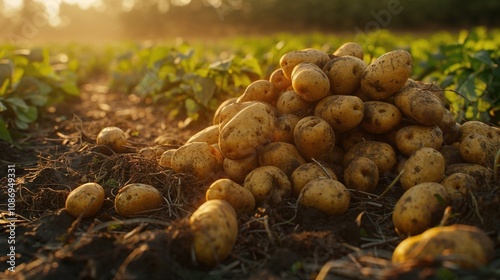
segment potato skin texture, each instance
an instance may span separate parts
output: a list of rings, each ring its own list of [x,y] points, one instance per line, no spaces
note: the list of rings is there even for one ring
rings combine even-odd
[[[295,145],[289,143],[283,142],[273,142],[266,145],[260,150],[258,155],[259,161],[259,166],[274,166],[278,167],[285,172],[286,176],[290,176],[295,169],[306,162],[304,158],[297,149]]]
[[[314,102],[319,100],[325,97],[329,94],[330,90],[330,81],[328,77],[322,69],[315,64],[309,63],[301,63],[296,66],[293,71],[291,79],[293,89],[306,101],[310,102]]]
[[[454,173],[445,177],[440,183],[440,184],[444,186],[448,194],[450,201],[459,200],[463,199],[466,196],[472,191],[478,188],[477,187],[476,180],[470,175],[463,173]]]
[[[220,117],[221,111],[227,106],[236,103],[237,97],[235,97],[227,99],[220,104],[214,113],[214,115],[212,119],[212,125],[216,125],[220,124]]]
[[[165,151],[164,151],[160,157],[159,161],[159,165],[163,167],[171,168],[172,166],[172,157],[175,152],[178,149],[169,149]]]
[[[438,126],[411,125],[400,128],[396,133],[395,137],[396,145],[399,151],[404,155],[409,156],[422,147],[429,147],[438,150],[441,148],[443,141],[443,134]]]
[[[346,42],[334,51],[333,55],[336,56],[353,56],[358,58],[362,60],[364,59],[364,52],[362,47],[360,44],[353,42]]]
[[[128,217],[141,214],[153,210],[160,208],[163,201],[163,198],[159,190],[152,186],[147,184],[137,183],[133,183],[124,186],[120,189],[116,197],[114,202],[116,211],[120,215],[124,217]]]
[[[259,163],[257,153],[256,153],[246,158],[234,160],[227,158],[223,158],[223,169],[225,174],[232,180],[239,183],[244,181],[245,177],[255,168],[259,167]]]
[[[65,203],[65,208],[68,213],[72,216],[76,218],[83,213],[82,217],[85,218],[93,216],[97,214],[101,209],[104,202],[104,198],[105,194],[104,190],[102,186],[96,183],[85,183],[72,190],[67,197]]]
[[[257,80],[248,85],[242,95],[238,98],[236,102],[240,103],[248,101],[259,101],[268,103],[274,105],[278,96],[278,92],[274,85],[271,81],[267,80]]]
[[[186,142],[187,145],[187,143],[198,142],[205,142],[209,144],[214,144],[218,143],[220,130],[219,129],[219,125],[211,125],[200,131],[191,136]]]
[[[412,59],[410,54],[404,50],[395,50],[384,54],[378,58],[365,69],[361,81],[361,89],[366,96],[373,100],[386,100],[393,96],[403,87],[410,76],[412,72]]]
[[[308,182],[304,187],[301,194],[302,195],[299,199],[299,204],[305,207],[312,207],[330,215],[340,215],[346,212],[349,206],[350,200],[350,195],[345,186],[341,182],[327,178],[320,178]]]
[[[292,90],[288,90],[282,93],[281,93],[277,100],[276,104],[276,108],[279,114],[279,115],[292,114],[302,117],[304,117],[312,114],[314,110],[314,103],[304,100],[296,91]]]
[[[377,166],[372,160],[366,157],[359,157],[352,160],[349,164],[344,170],[344,183],[348,188],[353,189],[360,191],[373,193],[378,185],[379,178],[379,174]]]
[[[398,126],[401,122],[402,118],[402,114],[400,110],[395,106],[389,103],[380,101],[368,101],[364,103],[364,116],[362,121],[360,125],[362,129],[370,133],[377,134],[383,134],[389,132]]]
[[[337,176],[336,175],[331,168],[330,168],[325,164],[319,165],[315,162],[310,162],[303,164],[296,168],[291,175],[292,192],[295,197],[298,197],[306,184],[311,181],[322,177],[337,180]]]
[[[273,166],[261,166],[249,173],[245,179],[243,186],[250,191],[253,195],[257,204],[261,204],[266,201],[273,205],[278,205],[284,202],[284,200],[290,196],[292,189],[291,183],[287,176],[280,168]]]
[[[236,212],[238,216],[239,215],[251,213],[255,207],[255,199],[253,195],[250,191],[239,184],[229,179],[224,178],[214,181],[210,186],[206,192],[205,196],[206,200],[221,199],[229,202]]]
[[[398,92],[394,97],[394,103],[402,112],[405,116],[416,121],[420,124],[429,126],[438,125],[440,124],[445,114],[445,107],[439,98],[427,90],[416,87],[406,86]]]
[[[448,260],[461,267],[467,269],[477,268],[475,264],[486,265],[494,258],[494,244],[487,234],[479,228],[474,226],[458,224],[453,225],[437,227],[429,229],[419,235],[408,238],[400,243],[395,249],[392,256],[392,262],[396,264],[405,262],[411,260],[415,261],[449,255],[459,256]]]
[[[400,178],[400,182],[403,188],[407,190],[418,184],[426,182],[441,182],[444,177],[445,171],[445,163],[443,155],[433,148],[422,147],[406,160],[403,166],[404,172]]]
[[[353,56],[341,56],[331,60],[323,67],[323,71],[327,74],[330,82],[330,90],[331,94],[336,95],[348,95],[353,93],[356,89],[360,87],[360,84],[363,72],[366,69],[367,65],[363,60]]]
[[[411,236],[419,234],[423,232],[427,229],[438,224],[442,216],[444,210],[448,203],[448,198],[446,190],[441,184],[432,182],[426,182],[414,186],[406,191],[397,202],[394,208],[393,215],[393,223],[398,233]]]
[[[301,119],[298,115],[290,114],[284,114],[277,118],[275,130],[273,136],[272,142],[286,142],[294,145],[294,131],[297,124]]]
[[[297,124],[293,132],[294,142],[297,148],[306,160],[310,160],[315,159],[323,162],[333,150],[335,143],[335,133],[329,124],[321,118],[314,116],[310,116],[301,119]]]
[[[392,146],[386,143],[377,141],[365,141],[356,144],[349,149],[345,154],[343,160],[343,166],[347,167],[352,160],[359,157],[366,157],[373,161],[377,166],[379,174],[383,174],[386,172],[391,171],[397,162],[396,154]]]
[[[446,176],[450,175],[454,173],[463,173],[467,174],[471,176],[475,179],[478,186],[483,186],[493,178],[493,172],[492,170],[481,165],[470,163],[453,163],[455,164],[450,164],[446,166],[445,171]]]
[[[334,95],[332,96],[327,96],[318,102],[314,110],[314,115],[323,119],[328,122],[335,132],[344,132],[353,129],[359,125],[363,119],[364,115],[364,105],[362,100],[356,96],[344,95]]]
[[[466,136],[460,143],[460,154],[467,162],[481,165],[493,169],[494,167],[495,155],[500,148],[500,142],[496,142],[486,136],[477,133],[473,133]]]
[[[304,62],[308,63],[312,63],[317,65],[321,68],[330,59],[327,53],[318,50],[312,49],[307,49],[303,50],[292,51],[285,54],[280,58],[280,66],[283,72],[284,76],[291,80],[292,80],[292,72],[296,65]]]
[[[219,136],[219,146],[224,156],[234,160],[245,158],[256,152],[258,148],[272,140],[276,122],[276,117],[272,111],[265,104],[257,102],[245,108],[235,115],[222,129]]]
[[[126,136],[122,129],[112,126],[110,127],[106,127],[101,130],[97,136],[96,141],[96,145],[104,145],[109,147],[115,152],[119,153],[125,151],[125,146],[127,142]]]
[[[213,266],[222,261],[230,255],[236,242],[238,234],[238,224],[237,215],[234,209],[229,202],[218,199],[213,199],[205,202],[196,209],[189,218],[189,225],[193,235],[193,247],[197,261],[208,266]]]
[[[278,93],[279,92],[283,92],[288,88],[291,86],[291,80],[287,78],[284,74],[283,69],[279,68],[272,72],[269,78],[269,80],[274,86]]]
[[[204,180],[209,178],[218,172],[222,170],[223,156],[218,150],[211,145],[205,142],[191,142],[193,143],[186,144],[178,148],[173,154],[171,160],[171,168],[177,173],[189,173],[195,176],[200,180]]]

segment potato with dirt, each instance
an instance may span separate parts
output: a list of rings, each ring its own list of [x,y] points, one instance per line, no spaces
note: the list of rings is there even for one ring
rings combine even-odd
[[[411,54],[404,50],[395,50],[384,54],[367,66],[362,75],[360,90],[372,100],[386,100],[392,97],[404,86],[411,74],[413,69]]]
[[[153,186],[148,184],[136,183],[132,183],[124,186],[120,189],[114,200],[115,209],[118,214],[124,217],[128,217],[147,214],[152,212],[158,210],[163,202],[163,197],[159,190]]]
[[[395,135],[395,139],[396,145],[400,153],[406,156],[410,156],[412,154],[417,150],[423,147],[427,147],[432,148],[436,150],[440,149],[443,143],[443,134],[439,127],[437,126],[412,125],[408,125],[403,127],[398,130]]]
[[[356,96],[344,95],[332,95],[324,98],[316,104],[314,111],[314,115],[323,119],[333,128],[335,132],[344,132],[355,128],[360,124],[364,117],[364,105],[362,100]]]
[[[325,52],[319,50],[308,48],[310,49],[298,50],[289,52],[283,55],[280,59],[280,66],[283,72],[284,76],[290,80],[292,80],[292,72],[296,65],[303,63],[312,63],[317,65],[322,68],[324,64],[330,60],[329,55]]]
[[[253,195],[257,205],[267,202],[272,205],[278,205],[283,203],[291,195],[292,189],[291,183],[287,175],[279,168],[275,166],[260,166],[249,173],[245,179],[243,187],[249,190]]]
[[[321,211],[329,215],[340,215],[346,212],[349,206],[350,200],[350,194],[344,185],[339,181],[327,178],[320,178],[308,182],[303,188],[299,197],[299,204],[305,207],[311,207]]]
[[[172,166],[172,157],[175,152],[178,149],[169,149],[165,151],[164,151],[160,157],[159,161],[159,165],[163,167],[171,168]]]
[[[219,146],[224,157],[236,160],[248,157],[257,152],[259,148],[269,142],[273,139],[276,122],[276,116],[272,110],[264,103],[256,102],[238,112],[220,131],[219,140]]]
[[[478,164],[492,169],[494,168],[495,160],[495,154],[499,151],[500,147],[500,141],[495,142],[495,140],[481,134],[476,133],[472,133],[463,138],[460,144],[459,150],[461,157],[465,160],[470,163]]]
[[[118,153],[122,152],[126,149],[127,139],[125,134],[123,130],[117,127],[112,126],[110,127],[106,127],[101,130],[97,136],[96,141],[96,145],[103,145],[108,147],[114,151]]]
[[[413,236],[421,233],[439,223],[441,219],[445,209],[448,204],[448,195],[445,187],[438,183],[432,182],[425,182],[414,186],[406,191],[399,199],[395,205],[392,218],[396,231],[400,234]]]
[[[306,162],[304,158],[297,149],[295,145],[289,143],[283,142],[273,142],[266,145],[260,150],[258,155],[259,161],[259,166],[275,166],[279,168],[284,171],[287,176],[290,176],[295,169]]]
[[[216,176],[216,174],[222,170],[223,158],[222,154],[215,148],[211,145],[205,142],[191,142],[193,143],[186,144],[180,147],[172,154],[171,163],[171,168],[177,173],[189,173],[201,180],[205,180]]]
[[[287,90],[279,95],[276,104],[276,108],[279,115],[292,114],[302,117],[308,116],[313,114],[315,104],[307,101],[302,98],[296,91],[292,90]]]
[[[287,89],[291,87],[291,80],[284,75],[283,69],[279,68],[272,72],[269,78],[269,81],[273,84],[275,89],[279,93],[286,91]]]
[[[423,147],[419,149],[407,159],[403,165],[404,172],[400,178],[400,182],[403,188],[407,190],[418,184],[426,182],[440,182],[443,180],[445,173],[445,161],[443,155],[438,151],[432,148],[427,147]]]
[[[222,111],[225,107],[233,104],[236,103],[237,97],[235,97],[227,99],[220,104],[217,108],[212,119],[212,125],[218,125],[222,122],[221,117],[221,113]],[[239,106],[244,106],[240,104]]]
[[[236,211],[237,215],[241,215],[250,213],[254,210],[255,206],[255,199],[252,193],[248,189],[233,181],[229,179],[224,178],[214,181],[209,187],[206,192],[205,196],[206,200],[221,199],[229,202],[234,209]]]
[[[223,168],[224,172],[227,176],[227,177],[236,182],[242,183],[247,175],[253,170],[259,166],[259,160],[256,152],[248,157],[241,159],[234,160],[228,158],[224,158],[223,163]]]
[[[478,164],[468,163],[455,163],[453,164],[446,165],[445,171],[445,175],[448,176],[455,173],[462,173],[467,174],[471,176],[475,179],[478,186],[484,186],[493,179],[493,170],[484,166]]]
[[[334,172],[327,164],[319,162],[308,162],[297,167],[293,172],[290,177],[292,185],[292,192],[295,197],[298,197],[302,190],[305,185],[310,181],[321,178],[327,178],[337,180],[337,176]]]
[[[377,166],[372,160],[366,157],[359,157],[353,159],[344,170],[343,182],[347,188],[370,193],[374,192],[378,184],[379,180],[379,174]]]
[[[360,124],[360,127],[364,130],[370,133],[377,134],[383,134],[389,132],[397,127],[401,123],[402,119],[402,114],[400,110],[395,106],[393,104],[381,101],[368,101],[364,103],[364,115],[363,119]]]
[[[334,51],[333,55],[341,57],[342,56],[352,56],[362,60],[364,59],[364,52],[362,47],[360,44],[353,42],[346,42]]]
[[[286,142],[294,145],[294,131],[297,124],[301,119],[298,115],[290,114],[284,114],[277,118],[276,125],[273,137],[272,142]]]
[[[311,160],[313,159],[321,161],[326,160],[332,151],[335,144],[335,133],[329,124],[321,118],[314,116],[309,116],[301,119],[297,124],[293,132],[294,142],[298,150],[306,160]]]
[[[211,125],[200,131],[191,136],[186,142],[186,144],[194,142],[205,142],[211,145],[214,144],[218,143],[220,130],[219,125]]]
[[[104,202],[105,192],[102,186],[96,183],[90,182],[92,183],[86,183],[79,186],[72,190],[67,197],[65,203],[65,208],[68,213],[72,216],[76,218],[82,215],[83,219],[89,217],[96,215],[101,209]]]
[[[242,95],[238,98],[236,102],[240,103],[248,101],[259,101],[268,103],[274,105],[279,93],[272,82],[268,80],[258,80],[249,84],[246,88]]]
[[[494,244],[486,232],[475,226],[458,224],[447,226],[441,226],[432,228],[427,230],[421,234],[407,238],[400,243],[395,249],[392,256],[392,262],[395,264],[402,264],[406,262],[414,262],[422,260],[429,261],[435,259],[445,260],[463,269],[477,269],[481,266],[485,266],[494,259]]]
[[[477,189],[476,181],[471,175],[463,173],[454,173],[445,177],[440,183],[440,184],[444,186],[448,194],[450,202],[456,201],[460,202],[466,198],[471,192]]]
[[[336,95],[351,95],[354,91],[360,87],[361,78],[363,73],[367,66],[363,60],[353,56],[341,56],[331,60],[323,67],[323,71],[327,74],[330,82],[330,90],[331,94]]]
[[[419,87],[413,87],[407,85],[394,95],[394,104],[401,110],[404,115],[420,124],[430,126],[439,125],[443,119],[446,110],[441,100],[432,93]]]
[[[330,91],[330,81],[328,77],[325,73],[320,67],[315,64],[311,63],[299,63],[294,69],[291,76],[292,86],[295,91],[306,101],[310,102],[314,102],[320,100],[325,97],[329,95]]]
[[[393,147],[387,143],[376,141],[364,141],[356,144],[346,151],[343,160],[343,166],[346,167],[356,158],[362,157],[366,157],[373,161],[377,166],[378,171],[381,176],[386,172],[391,171],[397,162],[396,153]]]
[[[471,134],[479,134],[486,137],[491,140],[495,143],[500,143],[500,127],[491,126],[483,122],[477,121],[466,121],[460,126],[459,135],[459,143]]]
[[[196,261],[205,265],[213,266],[221,262],[230,255],[236,242],[238,235],[238,222],[236,212],[229,202],[219,199],[215,199],[207,201],[201,205],[193,212],[189,218],[189,227],[193,234],[192,247]]]

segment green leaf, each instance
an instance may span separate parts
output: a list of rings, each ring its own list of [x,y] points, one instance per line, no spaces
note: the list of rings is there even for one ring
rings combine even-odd
[[[3,102],[2,103],[3,98],[0,98],[0,112],[7,110],[7,108]]]
[[[18,97],[10,97],[4,100],[8,103],[13,107],[15,111],[19,110],[23,111],[21,110],[27,111],[29,108],[25,101],[22,99]]]
[[[6,142],[12,143],[13,140],[10,134],[5,121],[4,120],[2,116],[0,116],[0,140],[8,141]]]
[[[18,120],[24,123],[29,123],[35,122],[38,116],[38,111],[37,107],[33,106],[31,106],[25,111],[18,111],[16,116]]]
[[[496,64],[492,59],[490,55],[491,55],[490,51],[484,50],[480,50],[472,55],[472,59],[473,58],[482,63],[487,65],[491,68],[495,68]]]
[[[199,103],[206,107],[208,106],[209,102],[213,97],[215,92],[216,86],[215,82],[213,79],[196,76],[196,83],[198,84],[200,88],[194,92],[194,96]]]
[[[196,101],[191,98],[187,98],[184,103],[185,103],[185,107],[186,111],[188,117],[190,117],[195,120],[198,118],[198,113],[200,109],[199,105],[196,102]]]

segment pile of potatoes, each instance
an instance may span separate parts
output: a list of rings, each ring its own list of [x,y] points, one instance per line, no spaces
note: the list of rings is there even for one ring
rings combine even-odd
[[[206,203],[218,202],[209,207],[202,206],[205,212],[213,211],[214,220],[252,213],[260,205],[280,205],[293,196],[303,207],[312,207],[331,215],[341,215],[348,210],[352,191],[376,193],[380,179],[389,173],[400,174],[399,183],[406,191],[394,207],[393,220],[396,231],[403,236],[417,236],[438,224],[447,205],[458,203],[471,192],[494,179],[495,155],[500,148],[500,129],[478,121],[456,122],[453,114],[447,108],[443,90],[432,84],[412,80],[412,56],[405,50],[391,51],[370,62],[365,61],[362,47],[355,43],[346,43],[330,54],[316,49],[307,49],[288,52],[281,57],[280,66],[269,78],[253,81],[240,96],[224,101],[216,111],[211,125],[195,134],[181,148],[164,151],[158,163],[179,173],[190,173],[209,185],[206,195]],[[196,255],[208,265],[227,257],[231,250],[211,250],[205,246],[195,246]],[[232,220],[204,231],[203,240],[218,240],[215,236],[228,232],[237,233]],[[226,238],[227,242],[216,246],[233,246],[236,238]],[[488,237],[480,234],[474,236]]]

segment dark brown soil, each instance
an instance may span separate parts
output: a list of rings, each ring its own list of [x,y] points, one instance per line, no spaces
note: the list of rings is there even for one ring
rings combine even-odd
[[[240,216],[238,240],[231,255],[216,267],[206,267],[197,263],[192,257],[190,245],[192,238],[186,219],[202,201],[211,181],[201,182],[188,174],[175,174],[172,170],[159,166],[157,158],[151,159],[137,153],[141,148],[156,146],[166,149],[180,146],[194,133],[209,125],[210,120],[202,120],[180,129],[177,121],[167,120],[167,113],[161,106],[145,104],[123,94],[108,92],[103,81],[83,86],[81,99],[68,101],[45,113],[41,120],[14,145],[0,141],[1,164],[0,179],[2,190],[0,197],[3,218],[7,218],[7,165],[15,164],[17,181],[15,234],[16,272],[5,274],[12,279],[462,279],[500,279],[500,188],[498,182],[488,182],[460,205],[453,205],[453,214],[447,223],[461,223],[479,226],[487,232],[495,244],[495,261],[483,270],[467,271],[448,266],[445,262],[437,260],[395,266],[390,263],[392,251],[402,238],[396,234],[391,218],[392,208],[403,191],[397,184],[384,198],[379,196],[395,177],[395,174],[384,174],[375,195],[353,192],[349,210],[343,216],[331,217],[316,210],[299,207],[294,198],[279,206],[262,205],[250,215]],[[117,215],[112,203],[119,187],[132,182],[148,183],[158,188],[169,203],[153,214],[126,219]],[[97,182],[106,188],[106,199],[102,210],[95,218],[75,219],[64,210],[65,199],[69,192],[80,184],[91,181]],[[95,138],[99,131],[106,126],[118,126],[127,132],[129,146],[127,152],[116,154],[95,144]],[[0,233],[1,271],[7,271],[9,223],[4,219]]]

